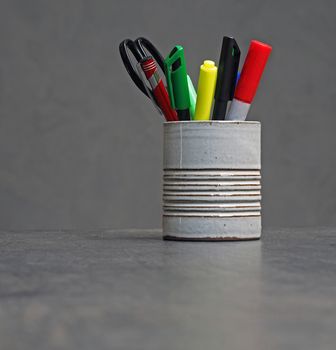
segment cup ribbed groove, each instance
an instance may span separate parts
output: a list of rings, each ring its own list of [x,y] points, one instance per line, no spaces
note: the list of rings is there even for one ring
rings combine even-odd
[[[261,206],[261,179],[260,170],[225,170],[219,169],[185,170],[187,169],[179,170],[165,169],[163,179],[163,216],[198,216],[221,217],[235,217],[260,216]]]

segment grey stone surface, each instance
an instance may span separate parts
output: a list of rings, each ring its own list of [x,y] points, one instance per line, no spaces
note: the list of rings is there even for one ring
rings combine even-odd
[[[149,227],[159,227],[161,219],[162,120],[150,102],[141,94],[128,77],[118,53],[118,45],[123,38],[146,36],[166,55],[176,43],[184,46],[188,71],[196,87],[200,65],[205,58],[218,61],[222,35],[234,35],[241,48],[243,62],[251,38],[271,43],[274,49],[247,119],[262,122],[263,216],[265,226],[336,225],[336,185],[334,173],[336,168],[335,150],[336,42],[335,0],[253,0],[249,1],[227,0],[177,0],[163,1],[151,0],[93,1],[71,0],[44,1],[40,0],[0,0],[0,227],[8,229],[45,228]]]
[[[261,241],[230,243],[187,243],[162,241],[160,230],[142,231],[44,231],[0,232],[0,348],[5,350],[18,349],[34,350],[43,349],[184,349],[236,349],[267,350],[271,349],[334,350],[336,341],[336,229],[298,229],[266,230]]]

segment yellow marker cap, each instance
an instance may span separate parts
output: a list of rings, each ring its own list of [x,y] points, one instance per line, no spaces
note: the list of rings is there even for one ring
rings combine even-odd
[[[195,111],[194,120],[209,120],[211,111],[212,104],[214,97],[216,83],[217,73],[217,68],[214,61],[209,60],[205,60],[203,64],[200,68],[200,72],[198,84],[197,96],[196,107]]]
[[[208,70],[212,68],[216,67],[215,64],[216,63],[210,60],[205,60],[202,66],[204,70],[205,69],[207,69]]]

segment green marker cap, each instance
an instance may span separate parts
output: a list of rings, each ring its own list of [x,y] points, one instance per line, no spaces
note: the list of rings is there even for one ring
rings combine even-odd
[[[179,110],[184,110],[189,109],[190,105],[190,101],[188,83],[186,65],[184,54],[184,50],[182,46],[176,45],[165,60],[164,64],[165,72],[167,83],[168,92],[171,102],[172,108]]]

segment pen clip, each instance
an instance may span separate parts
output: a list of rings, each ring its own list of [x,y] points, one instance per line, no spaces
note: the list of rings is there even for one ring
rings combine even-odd
[[[145,88],[148,94],[148,95],[153,103],[155,107],[161,115],[163,114],[161,110],[157,104],[152,93],[151,94],[147,85],[146,80],[147,80],[144,73],[140,63],[139,61],[136,65],[137,71],[138,69],[139,76],[142,81]]]

